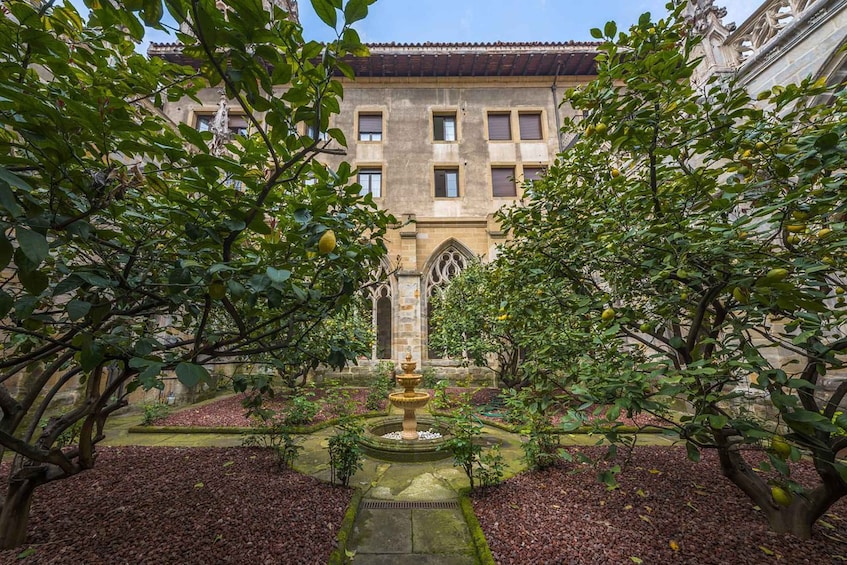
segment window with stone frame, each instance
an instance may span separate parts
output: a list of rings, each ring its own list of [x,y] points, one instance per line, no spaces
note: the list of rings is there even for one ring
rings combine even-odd
[[[358,141],[382,141],[383,126],[382,117],[382,113],[361,113],[358,117]]]
[[[245,116],[231,113],[228,117],[228,129],[231,135],[247,136],[249,127],[248,121]],[[195,129],[201,132],[210,131],[210,127],[215,117],[215,113],[199,113],[195,115]]]
[[[515,179],[515,166],[496,166],[491,168],[492,188],[492,197],[513,197],[517,196],[517,191]]]
[[[520,140],[542,140],[542,129],[541,112],[522,112],[518,114],[519,120]]]
[[[361,186],[360,194],[362,195],[371,194],[373,198],[382,198],[382,169],[380,168],[370,167],[372,168],[360,168],[358,174],[358,182]]]
[[[459,198],[459,171],[457,167],[453,168],[437,168],[434,172],[434,194],[436,198]]]
[[[438,112],[433,115],[433,140],[439,141],[453,142],[457,140],[456,119],[456,112]]]

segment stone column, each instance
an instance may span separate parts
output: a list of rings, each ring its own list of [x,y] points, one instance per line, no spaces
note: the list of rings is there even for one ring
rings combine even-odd
[[[417,226],[414,222],[415,214],[404,214],[405,224],[400,228],[401,248],[401,267],[397,274],[397,288],[395,326],[392,348],[395,358],[402,358],[406,352],[411,353],[413,361],[420,362],[422,355],[421,275],[417,263]]]

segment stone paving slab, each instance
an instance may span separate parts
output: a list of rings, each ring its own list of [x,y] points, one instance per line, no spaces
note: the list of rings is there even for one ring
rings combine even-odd
[[[353,564],[408,563],[435,563],[449,565],[473,564],[477,562],[469,531],[461,511],[457,509],[383,508],[361,508],[346,549],[354,555]]]
[[[412,518],[412,539],[413,553],[450,554],[465,554],[472,555],[474,551],[472,539],[466,522],[460,510],[456,509],[415,509],[411,510]]]
[[[357,554],[377,553],[382,554],[407,554],[412,553],[412,519],[410,510],[398,509],[360,509],[353,529],[353,533],[348,543],[348,550],[355,550]]]

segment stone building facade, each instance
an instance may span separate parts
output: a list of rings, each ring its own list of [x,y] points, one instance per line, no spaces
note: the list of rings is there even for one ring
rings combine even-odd
[[[438,353],[427,349],[428,313],[432,297],[471,261],[493,259],[504,236],[492,215],[502,206],[520,200],[523,180],[537,178],[570,140],[559,136],[560,122],[573,111],[560,105],[563,90],[593,79],[596,46],[592,43],[554,43],[428,44],[370,44],[370,57],[350,60],[357,77],[354,81],[341,78],[345,90],[340,112],[329,125],[342,130],[349,143],[343,155],[321,155],[331,167],[345,160],[358,169],[358,181],[378,204],[401,220],[401,226],[389,234],[384,272],[391,273],[386,283],[371,290],[376,341],[370,361],[400,359],[409,351],[416,362],[432,362],[445,367],[456,364],[438,360]],[[200,94],[201,104],[186,99],[165,105],[164,112],[173,120],[205,129],[218,107],[220,94],[210,88]],[[151,56],[172,56],[178,45],[152,45]],[[237,109],[229,108],[229,128],[241,127]]]
[[[567,43],[403,44],[370,44],[370,57],[351,59],[357,78],[353,81],[342,78],[345,96],[330,126],[342,129],[349,143],[344,155],[323,157],[331,167],[345,159],[357,168],[362,189],[372,193],[377,203],[403,222],[389,237],[385,272],[391,273],[386,283],[371,290],[376,341],[370,360],[361,360],[360,367],[383,359],[396,360],[410,353],[419,366],[439,366],[442,373],[457,363],[442,359],[427,347],[431,298],[473,259],[492,260],[505,236],[493,218],[496,209],[520,200],[523,182],[540,174],[571,141],[559,135],[560,122],[573,111],[560,103],[565,89],[593,79],[596,43]],[[841,51],[847,32],[847,0],[767,0],[740,26],[722,21],[727,12],[710,0],[691,0],[686,12],[695,30],[704,37],[702,48],[703,63],[693,80],[702,81],[716,73],[736,73],[754,94],[772,86],[812,76],[843,82],[847,55]],[[211,89],[201,93],[201,105],[188,99],[166,104],[163,110],[172,120],[206,128],[219,105],[219,94]],[[149,56],[178,57],[179,45],[153,44]],[[230,129],[240,127],[237,109],[230,109]],[[296,0],[285,0],[285,5],[296,14]]]

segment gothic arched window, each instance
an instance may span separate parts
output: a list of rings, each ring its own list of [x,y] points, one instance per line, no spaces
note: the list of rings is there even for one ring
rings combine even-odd
[[[451,243],[439,253],[431,263],[425,278],[426,318],[427,337],[432,334],[435,329],[431,323],[433,306],[433,297],[444,290],[449,282],[466,268],[471,260],[468,253],[464,252],[455,244]],[[433,359],[442,358],[444,353],[428,347],[428,358]]]

